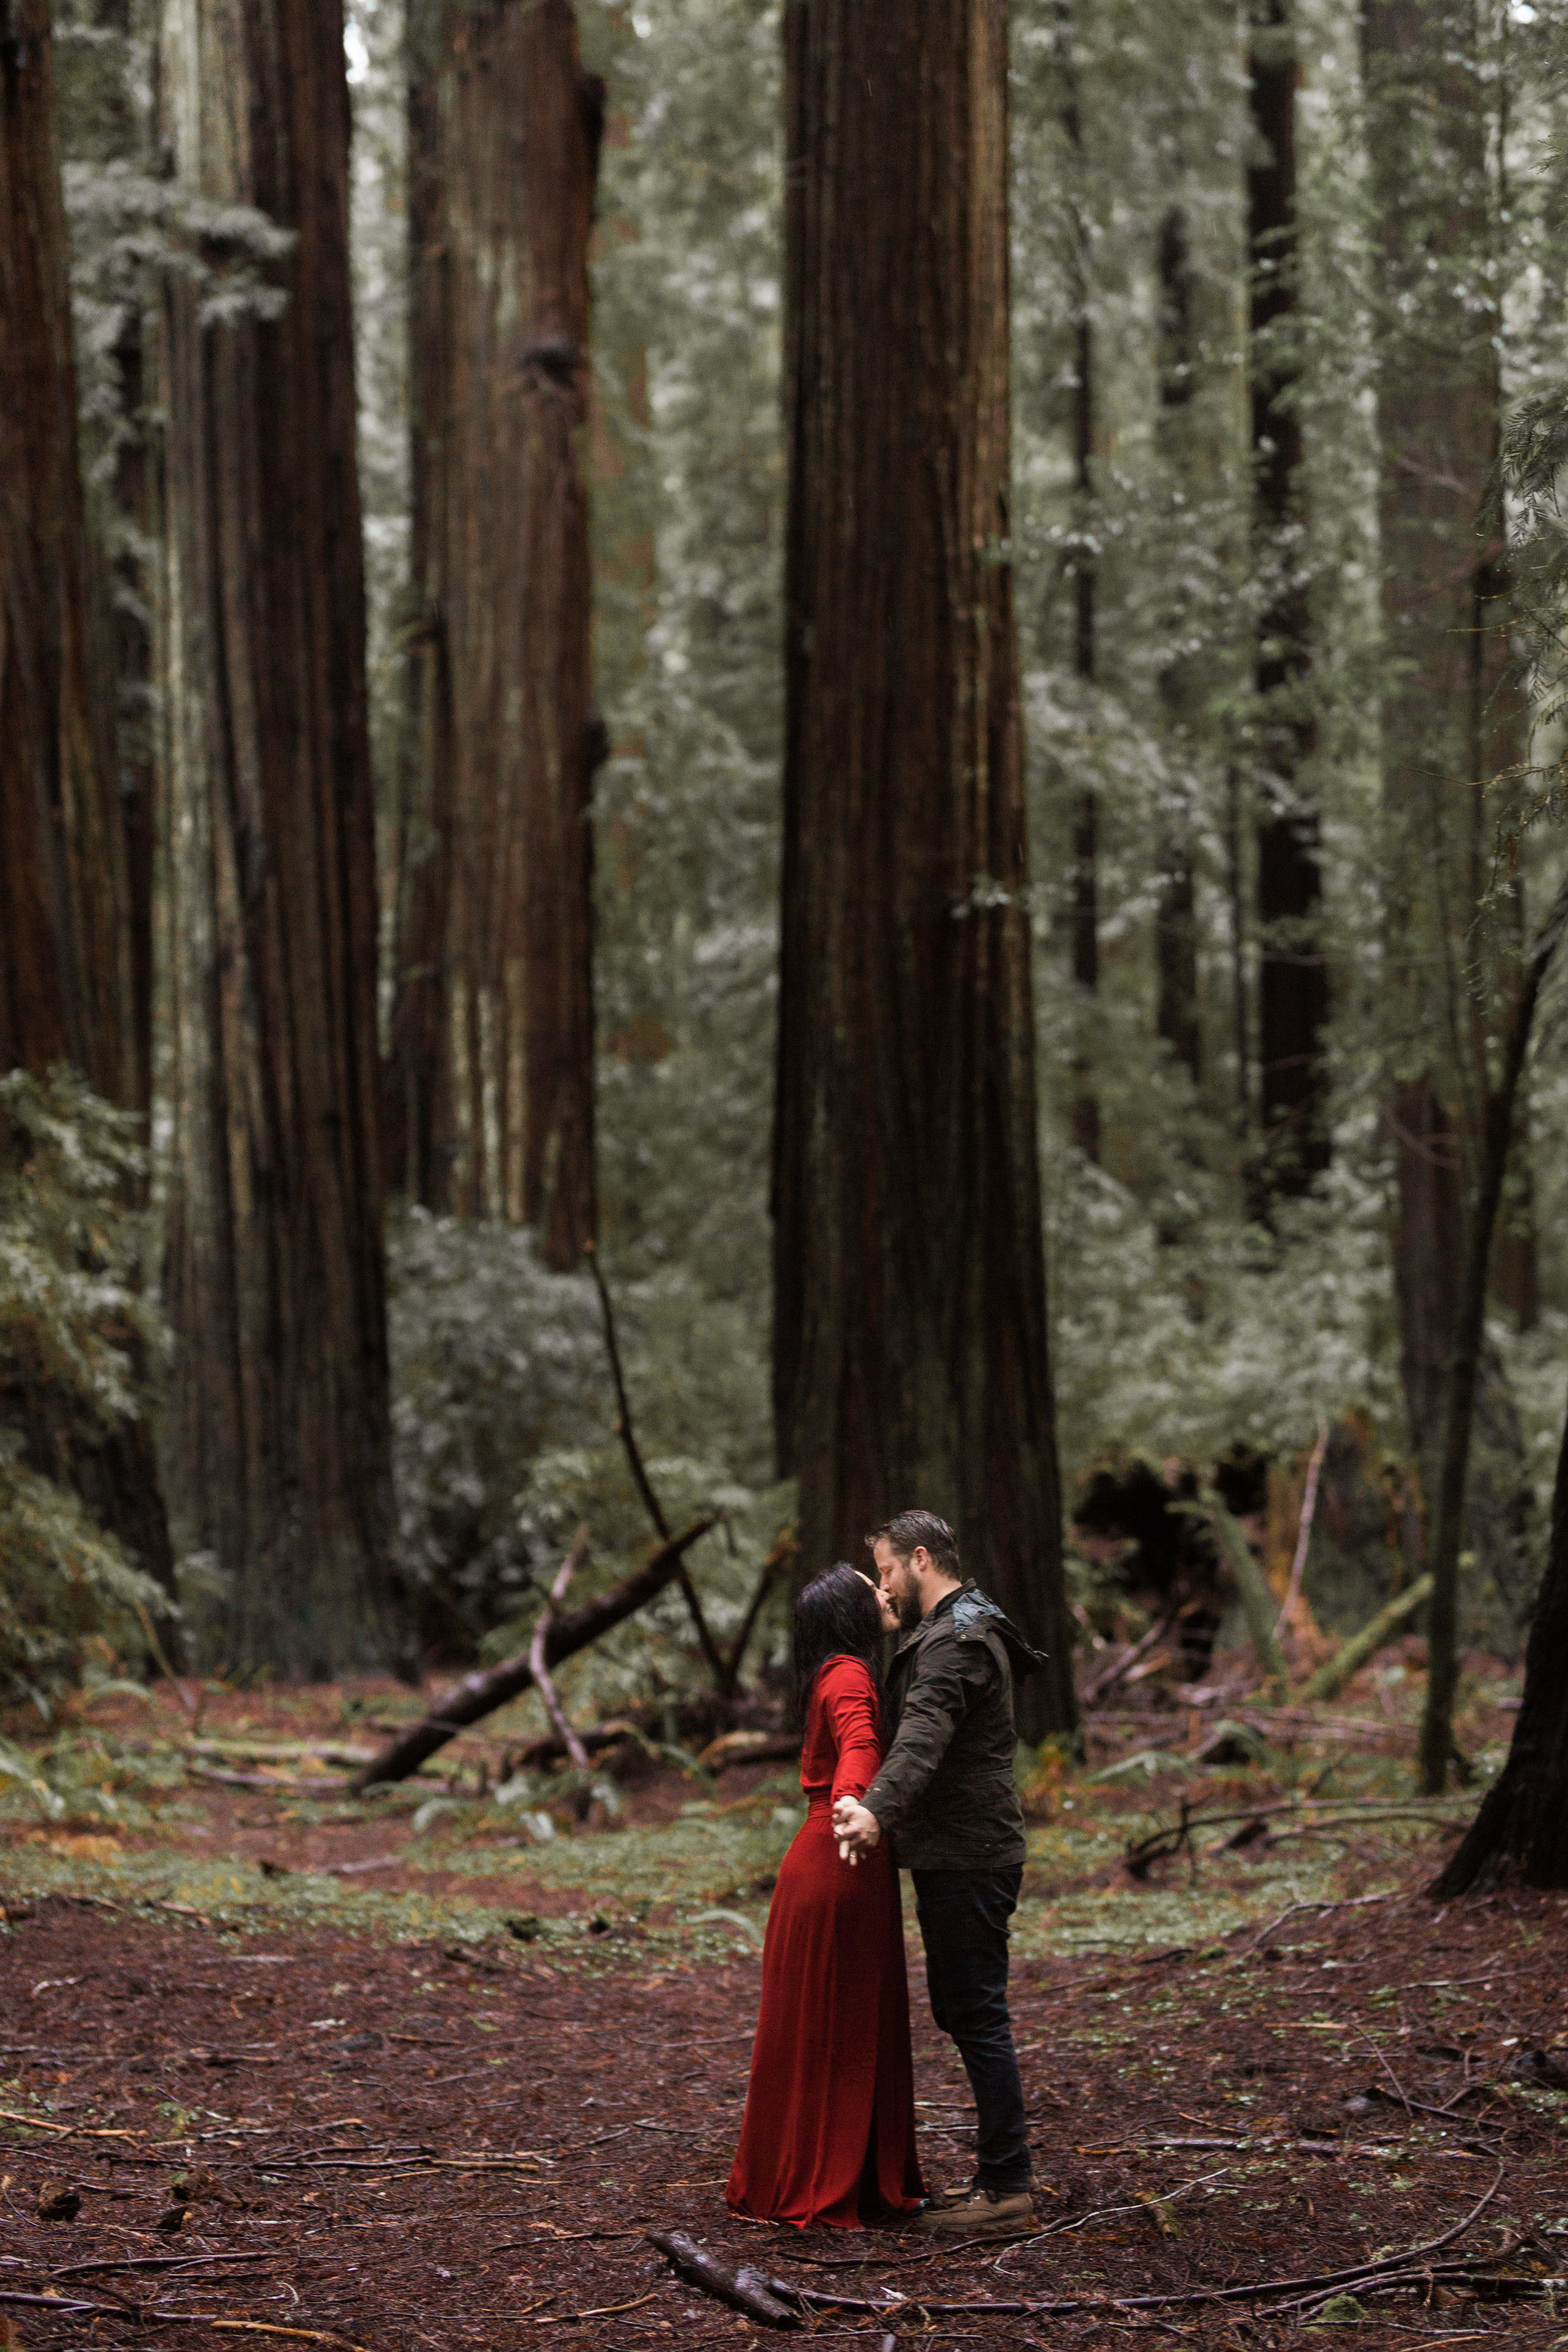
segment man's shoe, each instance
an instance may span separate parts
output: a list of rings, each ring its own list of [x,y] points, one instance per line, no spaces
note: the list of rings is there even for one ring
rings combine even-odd
[[[940,2239],[1028,2235],[1037,2227],[1032,2197],[1027,2189],[1013,2191],[973,2188],[963,2192],[949,2192],[949,2199],[918,2216],[912,2227],[921,2234]]]
[[[931,2192],[926,2199],[923,2210],[946,2210],[966,2202],[975,2197],[977,2185],[972,2181],[960,2186]]]

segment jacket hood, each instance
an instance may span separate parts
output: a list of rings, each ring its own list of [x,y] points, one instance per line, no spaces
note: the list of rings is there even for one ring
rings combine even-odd
[[[1006,1648],[1015,1681],[1019,1683],[1044,1664],[1047,1654],[1031,1647],[1003,1610],[970,1579],[966,1579],[956,1593],[945,1598],[900,1645],[900,1653],[931,1630],[942,1615],[950,1613],[958,1640],[983,1638],[988,1633],[998,1637]]]

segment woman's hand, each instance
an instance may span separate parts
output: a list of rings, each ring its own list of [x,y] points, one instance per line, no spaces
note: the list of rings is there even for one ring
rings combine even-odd
[[[854,1798],[844,1796],[837,1801],[833,1811],[833,1829],[838,1843],[840,1858],[854,1867],[861,1855],[873,1850],[881,1838],[881,1825],[876,1814]]]

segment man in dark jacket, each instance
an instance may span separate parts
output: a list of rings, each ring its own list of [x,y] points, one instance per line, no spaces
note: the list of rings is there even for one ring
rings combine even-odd
[[[998,1607],[961,1572],[953,1531],[931,1513],[900,1513],[869,1537],[885,1610],[895,1613],[902,1636],[889,1673],[888,1692],[894,1735],[881,1769],[862,1801],[840,1799],[834,1816],[841,1851],[849,1861],[889,1835],[898,1863],[912,1873],[934,2021],[956,2044],[968,2074],[977,2109],[977,2164],[969,2188],[940,2197],[914,2226],[938,2237],[1017,2233],[1034,2226],[1025,2105],[1007,2002],[1008,1924],[1018,1896],[1026,1843],[1015,1776],[1014,1681],[1040,1662]]]

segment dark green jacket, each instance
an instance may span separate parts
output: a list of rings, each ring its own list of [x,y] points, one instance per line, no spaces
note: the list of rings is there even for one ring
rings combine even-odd
[[[1003,1869],[1025,1861],[1024,1822],[1016,1786],[1013,1684],[1041,1663],[1001,1610],[969,1580],[944,1598],[899,1645],[888,1675],[888,1697],[894,1735],[883,1765],[864,1800],[891,1840],[898,1864],[914,1869]]]

